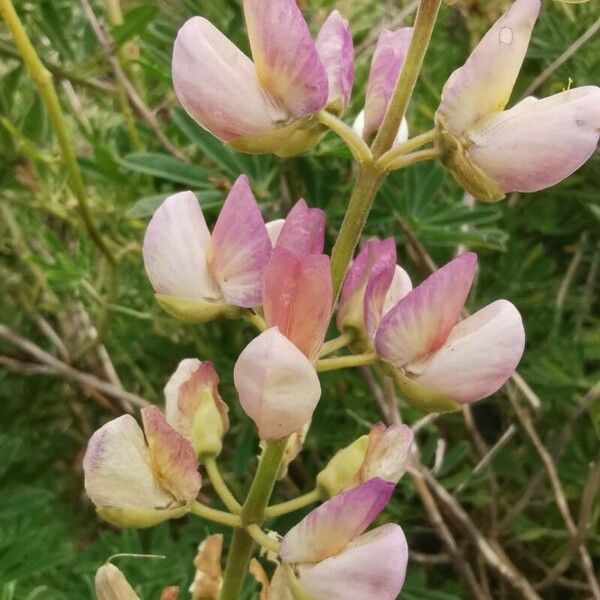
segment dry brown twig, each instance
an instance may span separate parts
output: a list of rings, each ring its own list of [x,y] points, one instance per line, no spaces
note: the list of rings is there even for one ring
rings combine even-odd
[[[56,358],[29,340],[24,338],[5,325],[0,324],[0,337],[12,344],[37,362],[37,364],[27,363],[11,357],[2,357],[2,364],[30,373],[60,375],[86,389],[90,388],[115,399],[122,403],[125,410],[131,405],[141,408],[149,404],[146,400],[137,395],[118,388],[113,384],[88,373],[80,371]]]
[[[80,0],[82,9],[88,20],[104,54],[116,78],[125,91],[133,107],[153,131],[165,149],[172,155],[180,161],[187,162],[188,158],[178,147],[174,145],[164,133],[156,116],[147,106],[123,70],[117,58],[113,42],[102,24],[96,16],[91,5],[88,0]]]

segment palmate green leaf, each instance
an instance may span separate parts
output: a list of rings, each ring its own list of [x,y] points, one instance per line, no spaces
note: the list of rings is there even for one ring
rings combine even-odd
[[[155,18],[159,12],[159,7],[152,4],[143,4],[129,9],[124,15],[124,20],[123,24],[112,28],[112,34],[115,44],[119,47],[132,38],[144,32],[148,26]]]
[[[120,162],[126,169],[192,187],[201,188],[205,189],[211,186],[209,179],[210,175],[207,171],[197,166],[183,163],[169,155],[158,153],[135,153],[125,156]]]
[[[125,216],[130,219],[136,219],[149,217],[153,215],[156,210],[160,205],[170,194],[158,194],[144,197],[136,201],[132,207],[127,210]],[[214,210],[222,206],[224,199],[224,193],[215,189],[214,191],[197,191],[195,194],[200,202],[203,212]]]

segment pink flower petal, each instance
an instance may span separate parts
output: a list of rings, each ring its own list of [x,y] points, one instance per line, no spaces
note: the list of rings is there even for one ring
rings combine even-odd
[[[85,488],[88,496],[97,507],[107,506],[132,509],[145,508],[168,508],[173,502],[173,497],[160,487],[153,473],[149,450],[145,442],[142,430],[133,417],[129,415],[123,415],[107,423],[94,433],[90,439],[83,461],[83,467],[85,478]]]
[[[386,295],[383,310],[383,316],[385,314],[412,290],[412,283],[409,275],[401,266],[396,265],[392,282]]]
[[[300,566],[299,584],[315,600],[395,600],[403,587],[408,559],[408,548],[405,536],[400,526],[393,524],[387,524],[368,532],[349,544],[340,554],[322,561],[313,566]]]
[[[328,94],[328,83],[327,76],[307,26],[295,0],[244,0],[243,4],[252,54],[259,79],[266,90],[296,118],[316,112],[325,106]]]
[[[155,212],[146,230],[143,245],[143,255],[146,271],[154,289],[159,294],[185,298],[219,300],[220,293],[208,273],[206,255],[210,241],[210,235],[200,206],[193,192],[183,192],[168,197]]]
[[[300,258],[281,247],[275,247],[266,272],[263,291],[263,304],[265,317],[268,327],[276,326],[289,339],[313,362],[317,358],[326,333],[330,317],[332,301],[332,288],[330,262],[326,255],[310,255]]]
[[[407,366],[407,374],[418,383],[443,393],[462,403],[472,402],[487,397],[499,389],[514,372],[523,353],[525,341],[525,334],[521,317],[517,309],[507,300],[498,300],[480,310],[456,325],[452,330],[445,344],[435,353],[420,363],[412,363]]]
[[[250,308],[260,304],[263,277],[271,252],[271,243],[258,205],[251,191],[247,176],[241,175],[233,185],[222,208],[214,229],[208,254],[209,268],[219,286],[227,303],[243,307]]]
[[[154,474],[161,487],[169,492],[179,503],[190,504],[196,497],[201,485],[201,479],[198,470],[198,463],[191,443],[169,425],[159,409],[153,406],[141,409],[142,419]]]
[[[375,238],[366,242],[352,263],[346,275],[340,296],[337,321],[338,326],[341,330],[346,326],[352,326],[357,327],[367,321],[367,325],[373,318],[371,312],[376,309],[378,298],[373,297],[381,291],[384,298],[392,280],[396,259],[396,251],[395,240],[391,238],[380,240]],[[369,299],[366,295],[366,288],[373,279],[377,279],[378,283],[376,290],[371,287]]]
[[[386,29],[382,30],[379,36],[372,61],[366,92],[363,134],[366,138],[378,129],[383,120],[397,80],[403,67],[413,33],[413,28],[405,27],[392,32]]]
[[[172,64],[172,74],[174,87],[179,100],[187,112],[202,126],[221,139],[227,141],[244,136],[258,135],[270,131],[289,118],[287,111],[273,103],[260,85],[255,67],[251,60],[206,19],[195,17],[186,22],[179,31],[174,46]]]
[[[270,221],[266,223],[266,227],[269,238],[273,246],[275,246],[283,226],[285,222],[285,219],[275,219],[277,220]]]
[[[327,74],[329,85],[329,95],[326,104],[332,104],[339,100],[341,104],[340,114],[345,112],[350,97],[354,75],[354,52],[351,29],[347,20],[343,18],[338,11],[334,10],[329,16],[321,28],[316,40],[316,47]]]
[[[498,182],[504,191],[534,192],[554,185],[570,175],[586,161],[596,149],[600,133],[600,87],[588,86],[573,89],[539,100],[528,98],[509,110],[497,115],[471,136],[472,144],[469,149],[469,153],[477,165],[488,175]]]
[[[452,73],[444,87],[441,102],[436,114],[449,130],[457,134],[465,133],[481,119],[492,113],[502,111],[508,102],[514,85],[527,51],[531,34],[541,6],[540,0],[516,0],[509,9],[492,27],[481,40],[464,65]]]
[[[322,254],[324,246],[325,223],[326,215],[321,209],[309,208],[304,200],[300,198],[288,214],[277,239],[276,246],[284,248],[299,257],[309,254]]]
[[[394,489],[394,484],[375,478],[359,486],[335,496],[312,511],[286,534],[281,542],[280,555],[283,561],[290,563],[317,562],[338,554],[353,540],[363,533],[385,507],[389,501]]]
[[[471,286],[476,268],[477,256],[473,253],[466,253],[457,257],[438,270],[401,300],[385,315],[380,324],[375,337],[375,348],[380,357],[398,367],[402,367],[410,362],[424,357],[442,346],[459,318]]]
[[[406,470],[414,435],[411,428],[405,425],[396,425],[387,427],[382,423],[377,423],[369,433],[369,443],[359,475],[361,481],[368,481],[374,477],[378,477],[388,482],[397,483]]]
[[[234,368],[234,381],[243,410],[256,423],[260,438],[267,441],[277,440],[301,429],[311,417],[320,397],[321,389],[318,377],[313,366],[300,350],[281,333],[277,327],[272,327],[254,339],[241,353]]]
[[[224,430],[228,429],[229,424],[228,417],[228,408],[222,399],[218,390],[219,378],[211,362],[202,362],[197,359],[184,359],[179,364],[176,371],[171,377],[165,387],[165,414],[167,422],[187,439],[191,438],[195,417],[200,405],[203,394],[208,391],[211,395],[222,417]]]

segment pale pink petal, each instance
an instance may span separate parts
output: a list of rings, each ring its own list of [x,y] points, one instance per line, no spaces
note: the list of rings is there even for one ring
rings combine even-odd
[[[359,486],[335,496],[312,511],[286,534],[281,542],[280,555],[283,561],[290,563],[317,562],[338,554],[353,540],[362,534],[387,505],[394,490],[394,484],[375,478]]]
[[[251,50],[259,79],[265,89],[296,118],[316,112],[325,106],[328,95],[328,83],[327,76],[305,21],[295,0],[244,0],[243,4]]]
[[[389,482],[397,483],[406,470],[414,435],[411,428],[405,425],[395,425],[387,427],[382,423],[377,423],[371,430],[369,434],[369,443],[359,475],[361,481],[367,481],[375,476]]]
[[[285,219],[277,219],[266,223],[266,227],[269,238],[273,246],[275,246],[283,226],[285,222]]]
[[[96,573],[95,580],[95,588],[97,600],[140,600],[138,596],[121,571],[111,563],[106,563],[100,567]]]
[[[191,192],[183,192],[168,197],[155,212],[146,230],[143,245],[143,255],[146,271],[154,289],[159,294],[184,298],[219,300],[221,294],[208,274],[206,255],[210,241],[210,235],[196,196]]]
[[[324,246],[325,223],[326,215],[321,209],[309,208],[304,200],[300,198],[288,214],[277,239],[276,246],[284,248],[299,257],[309,254],[322,254]]]
[[[165,416],[168,423],[176,430],[190,440],[195,418],[203,396],[207,391],[211,395],[222,417],[224,430],[228,430],[228,408],[221,398],[218,388],[219,378],[211,362],[202,362],[197,359],[184,359],[179,364],[175,372],[170,378],[164,389],[165,397]]]
[[[503,16],[496,22],[479,43],[463,66],[453,72],[444,87],[441,102],[436,115],[450,131],[459,134],[466,132],[489,114],[503,110],[508,101],[527,51],[531,34],[541,6],[540,0],[517,0]]]
[[[234,382],[243,410],[257,425],[260,438],[267,441],[279,439],[301,429],[311,417],[320,397],[321,389],[318,377],[313,366],[300,350],[281,333],[276,326],[264,332],[253,340],[241,353],[234,368]]]
[[[299,566],[299,583],[313,600],[395,600],[403,587],[408,559],[408,548],[405,536],[400,526],[395,524],[386,524],[363,535],[351,543],[339,554],[320,562],[313,566]]]
[[[442,346],[459,318],[471,286],[476,268],[477,256],[473,252],[460,255],[438,270],[401,300],[385,315],[380,324],[375,337],[375,348],[380,357],[398,367],[402,367],[410,362],[424,357]]]
[[[504,191],[534,192],[554,185],[570,175],[584,163],[595,152],[600,134],[600,87],[588,86],[569,90],[540,100],[528,98],[509,110],[499,114],[470,136],[472,144],[468,151],[474,162],[488,175],[498,182]]]
[[[145,442],[142,430],[133,417],[129,415],[123,415],[107,423],[94,433],[90,439],[83,461],[83,467],[85,478],[85,488],[88,496],[97,507],[106,506],[124,508],[168,508],[173,502],[173,497],[159,487],[159,483],[154,477],[149,450]]]
[[[366,320],[368,324],[373,318],[372,311],[376,309],[378,298],[366,298],[366,288],[373,279],[378,279],[377,291],[371,288],[370,292],[373,296],[381,290],[384,298],[392,280],[396,259],[396,248],[394,238],[388,238],[381,240],[375,238],[366,242],[352,263],[345,278],[340,296],[337,321],[338,326],[341,330],[345,326],[356,326]]]
[[[403,116],[398,131],[391,147],[397,147],[403,144],[409,139],[410,134],[407,120]],[[364,109],[359,112],[354,121],[352,127],[355,133],[361,137],[364,137],[364,132],[365,112]]]
[[[407,272],[400,266],[396,265],[392,282],[386,295],[383,310],[383,315],[384,315],[413,289],[412,286],[412,282]]]
[[[347,20],[343,18],[338,11],[334,10],[329,16],[321,28],[316,40],[316,46],[322,63],[326,71],[329,84],[329,93],[327,104],[335,103],[338,99],[341,103],[340,113],[345,112],[350,97],[354,75],[354,52],[351,29]]]
[[[523,353],[525,341],[525,334],[521,317],[517,309],[507,300],[497,300],[456,325],[452,330],[445,344],[430,357],[419,363],[409,364],[407,368],[407,374],[420,384],[443,393],[462,403],[472,402],[487,397],[499,389],[514,372]]]
[[[196,497],[201,485],[201,479],[198,470],[198,463],[191,443],[168,424],[158,407],[151,406],[141,409],[142,419],[154,474],[161,487],[170,493],[176,501],[185,504],[190,504]]]
[[[221,210],[213,232],[208,254],[209,269],[219,286],[227,303],[248,308],[260,305],[263,276],[270,257],[272,246],[258,205],[252,193],[247,177],[242,174],[233,185]]]
[[[276,246],[266,272],[263,290],[263,303],[265,319],[268,327],[276,326],[289,339],[312,361],[317,358],[326,333],[330,317],[332,301],[332,288],[330,262],[327,256],[313,254],[300,258],[283,248]]]
[[[366,92],[363,135],[367,137],[378,129],[383,120],[397,80],[404,64],[412,36],[413,28],[406,27],[393,31],[383,29],[379,36],[372,61]]]
[[[251,60],[206,19],[195,17],[186,22],[179,31],[174,45],[172,63],[172,74],[174,87],[179,100],[188,113],[202,126],[221,139],[227,141],[243,136],[258,135],[273,129],[288,119],[289,115],[285,109],[274,104],[260,85],[255,67]]]

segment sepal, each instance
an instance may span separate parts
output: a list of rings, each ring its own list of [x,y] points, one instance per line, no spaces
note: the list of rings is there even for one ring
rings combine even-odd
[[[240,318],[244,310],[237,306],[197,299],[185,298],[159,294],[155,294],[155,298],[157,302],[165,312],[183,322],[188,323],[206,323],[221,318],[227,318],[231,319]]]

